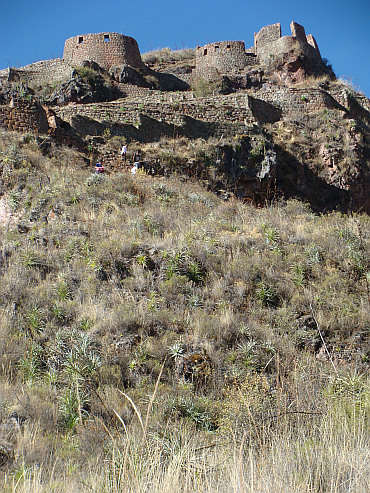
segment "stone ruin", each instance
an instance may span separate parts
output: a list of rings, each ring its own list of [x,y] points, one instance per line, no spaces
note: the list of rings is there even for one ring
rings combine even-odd
[[[303,119],[311,112],[342,105],[321,89],[265,88],[257,97],[240,93],[222,100],[221,95],[212,97],[204,107],[190,91],[174,97],[171,92],[139,91],[139,87],[126,83],[125,92],[128,96],[124,102],[79,104],[66,107],[58,105],[53,107],[53,114],[80,135],[100,135],[108,128],[117,135],[132,134],[132,138],[144,139],[158,127],[158,133],[173,133],[175,126],[177,134],[194,137],[195,133],[204,136],[214,135],[243,134],[246,126],[256,123],[272,123],[292,115]],[[75,67],[84,66],[86,62],[94,62],[109,71],[125,64],[138,69],[145,67],[140,55],[138,44],[133,38],[116,33],[81,34],[65,41],[63,58],[38,62],[19,69],[10,68],[0,71],[0,81],[18,81],[30,86],[54,83],[61,80],[70,80],[74,75]],[[196,62],[195,75],[206,78],[219,74],[243,76],[249,69],[263,70],[271,58],[282,56],[296,49],[305,54],[311,59],[323,64],[317,44],[312,35],[306,36],[304,28],[293,21],[291,27],[292,35],[282,37],[280,23],[263,27],[254,37],[254,46],[246,50],[244,41],[225,41],[208,44],[196,49]],[[0,104],[0,127],[10,130],[55,133],[59,124],[50,117],[51,109],[27,98],[13,97],[10,104]]]
[[[10,68],[0,71],[0,129],[41,134],[43,150],[53,141],[85,150],[104,140],[104,136],[123,136],[130,141],[150,142],[158,141],[163,137],[183,136],[192,139],[216,137],[255,135],[263,125],[284,121],[305,127],[312,118],[325,116],[331,112],[341,118],[369,120],[370,104],[367,97],[351,93],[344,86],[332,87],[327,81],[318,83],[318,87],[298,87],[294,83],[310,74],[332,76],[322,59],[316,42],[312,35],[306,35],[303,27],[292,21],[291,36],[281,36],[281,28],[279,23],[264,27],[254,35],[254,45],[247,50],[243,41],[225,41],[212,43],[196,49],[194,76],[232,85],[229,92],[199,95],[195,92],[168,88],[164,91],[117,79],[115,70],[128,68],[143,77],[157,74],[143,63],[136,40],[116,33],[104,33],[80,35],[66,40],[63,58],[37,62],[18,69]],[[46,104],[45,100],[33,98],[34,91],[28,92],[28,86],[35,89],[73,82],[77,67],[103,67],[115,80],[116,87],[122,88],[123,97],[109,101],[78,104],[70,99],[69,104]],[[265,169],[274,170],[275,157],[265,153],[257,164],[244,168],[241,187],[249,197],[264,193],[264,185],[274,175]],[[322,155],[331,162],[327,165],[327,184],[344,190],[348,185],[336,171],[334,159],[324,145]],[[360,191],[354,199],[359,205],[368,187],[356,184]],[[115,167],[117,163],[117,153],[104,158],[106,164]],[[194,172],[193,163],[184,163],[184,169],[191,177]],[[304,183],[296,186],[304,195],[306,191]],[[240,88],[254,88],[251,92],[239,91]],[[172,73],[156,73],[162,77]],[[227,162],[234,169],[233,160]],[[299,162],[291,161],[299,169]],[[244,81],[252,85],[243,87]],[[286,159],[286,155],[281,153],[281,159]]]
[[[266,66],[276,57],[285,55],[295,50],[302,52],[310,58],[314,63],[318,64],[322,63],[321,56],[316,42],[314,38],[311,34],[306,36],[304,27],[294,22],[290,24],[292,36],[281,36],[281,23],[265,26],[259,32],[254,34],[254,46],[246,50],[244,41],[226,41],[210,43],[202,47],[198,46],[196,49],[196,67],[194,71],[194,76],[211,79],[218,75],[227,75],[240,74],[247,69],[251,69],[257,65]]]
[[[108,70],[115,65],[129,65],[135,68],[144,68],[139,49],[138,44],[134,38],[116,33],[98,33],[92,34],[79,35],[65,40],[63,59],[74,66],[80,66],[86,61],[93,61],[106,70]]]
[[[109,72],[114,67],[126,65],[133,68],[146,71],[147,67],[142,61],[137,41],[133,37],[111,32],[104,32],[73,36],[65,41],[63,59],[59,58],[34,63],[21,68],[8,68],[0,71],[0,82],[21,82],[26,84],[30,87],[39,87],[45,84],[52,84],[59,81],[71,79],[74,74],[75,67],[83,66],[87,62],[93,62]],[[306,35],[303,27],[292,21],[291,26],[292,36],[281,36],[281,27],[279,23],[263,27],[259,32],[254,34],[254,44],[250,49],[245,49],[244,41],[224,41],[211,43],[204,46],[196,48],[196,65],[192,76],[210,79],[218,75],[242,75],[249,70],[266,66],[277,57],[296,51],[307,56],[313,66],[320,68],[323,64],[317,44],[312,35]]]
[[[83,66],[85,62],[94,62],[104,69],[108,71],[112,66],[127,65],[136,69],[141,69],[145,67],[141,57],[137,41],[131,37],[116,33],[99,33],[79,35],[65,40],[63,59],[59,58],[37,62],[31,64],[20,68],[9,68],[0,70],[0,82],[13,82],[24,83],[33,88],[47,84],[52,84],[56,82],[69,80],[74,76],[75,68]]]

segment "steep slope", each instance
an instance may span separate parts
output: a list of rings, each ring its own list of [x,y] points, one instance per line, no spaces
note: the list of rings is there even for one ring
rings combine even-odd
[[[315,453],[325,454],[329,447],[341,452],[341,458],[326,459],[325,484],[336,481],[347,463],[358,491],[365,492],[367,475],[366,446],[360,450],[358,444],[367,442],[369,339],[369,257],[370,224],[367,216],[339,214],[314,215],[306,205],[293,199],[259,207],[231,198],[227,201],[180,174],[167,177],[115,172],[108,175],[93,174],[83,153],[51,143],[45,155],[44,140],[1,130],[0,283],[0,483],[9,488],[13,478],[26,488],[31,480],[45,490],[74,491],[81,482],[96,489],[101,484],[113,492],[116,478],[121,489],[136,483],[136,491],[145,489],[145,477],[160,485],[177,452],[183,454],[180,465],[194,464],[206,479],[191,480],[205,491],[215,491],[221,471],[228,477],[235,452],[246,455],[263,451],[265,459],[255,458],[260,467],[267,467],[257,481],[269,483],[277,472],[271,465],[271,455],[291,468],[290,485],[312,484],[297,468],[297,451],[314,443]],[[230,486],[229,478],[224,481],[225,492]]]

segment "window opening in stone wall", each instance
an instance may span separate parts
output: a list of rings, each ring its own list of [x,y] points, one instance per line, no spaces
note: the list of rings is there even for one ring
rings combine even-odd
[[[229,48],[231,48],[229,44],[225,47],[229,50],[231,49]]]
[[[218,52],[219,50],[219,46],[215,46],[215,51]]]
[[[108,34],[105,34],[104,36],[104,40],[105,42],[109,42],[110,40],[110,38]]]
[[[79,37],[78,41],[80,45],[82,42],[83,44],[83,37]]]
[[[204,49],[204,53],[203,54],[204,56],[207,55],[207,49]]]

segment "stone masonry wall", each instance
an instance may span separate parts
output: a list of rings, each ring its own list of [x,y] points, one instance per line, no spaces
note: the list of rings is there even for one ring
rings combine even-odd
[[[278,88],[259,92],[257,97],[239,93],[205,98],[196,98],[192,93],[172,94],[163,94],[157,91],[147,91],[146,95],[135,96],[115,102],[61,107],[55,109],[58,116],[71,124],[74,129],[84,135],[101,135],[107,127],[115,134],[136,137],[142,139],[145,133],[150,132],[153,139],[161,136],[177,134],[192,137],[201,137],[242,134],[247,132],[250,125],[257,123],[272,123],[282,119],[301,119],[308,118],[310,114],[327,108],[343,110],[339,103],[328,93],[320,89],[300,89]]]
[[[4,69],[0,70],[0,82],[9,80],[9,76],[11,69],[9,68]]]
[[[258,93],[258,98],[271,104],[276,107],[281,109],[283,118],[287,119],[296,118],[303,118],[307,116],[311,113],[326,109],[341,108],[340,104],[328,93],[324,90],[311,88],[304,89],[288,88],[281,88],[274,90],[266,91]]]
[[[18,69],[16,68],[10,68],[0,71],[0,76],[5,80],[13,82],[23,82],[32,87],[41,86],[45,84],[52,84],[58,81],[67,80],[73,77],[74,69],[69,63],[59,58],[50,60],[42,61],[31,64]]]
[[[276,24],[265,26],[257,33],[254,34],[254,41],[255,53],[257,54],[259,50],[265,49],[268,45],[281,38],[281,27],[280,23],[276,23]]]
[[[310,34],[306,36],[307,43],[310,45],[320,54],[319,50],[318,45],[313,35]]]
[[[258,54],[258,63],[269,66],[269,64],[273,63],[277,60],[283,61],[284,59],[288,60],[291,53],[295,52],[297,54],[304,54],[311,62],[313,69],[318,72],[323,69],[323,64],[319,50],[314,48],[312,45],[290,36],[284,36],[273,43],[265,50],[260,50]]]
[[[247,64],[247,56],[245,50],[245,45],[243,41],[224,41],[220,42],[208,44],[202,47],[197,47],[196,52],[196,74],[199,75],[213,70],[221,74],[236,73],[244,68]]]
[[[138,45],[134,38],[116,33],[98,33],[94,34],[88,34],[76,36],[68,39],[65,42],[63,58],[67,61],[76,66],[80,66],[82,62],[87,60],[95,62],[107,70],[112,66],[126,64],[138,68],[143,67]]]
[[[259,46],[257,55],[259,63],[264,64],[268,63],[273,57],[279,56],[283,54],[288,53],[294,50],[294,48],[299,49],[301,45],[299,41],[292,37],[288,36],[284,36],[267,45]]]
[[[293,21],[292,21],[290,25],[292,36],[293,37],[294,37],[305,43],[307,40],[305,31],[304,27],[297,23]]]
[[[85,134],[96,135],[103,132],[104,128],[113,128],[114,133],[123,134],[134,127],[139,130],[146,124],[153,128],[158,125],[164,134],[172,135],[175,129],[177,134],[186,135],[191,137],[217,135],[235,133],[244,133],[247,126],[256,121],[248,104],[248,96],[244,95],[220,97],[196,98],[190,93],[171,95],[165,95],[152,90],[146,97],[140,97],[108,103],[69,106],[56,109],[57,115],[64,120],[69,122],[74,129]]]
[[[177,134],[192,137],[203,137],[241,134],[246,133],[249,126],[257,122],[264,123],[278,121],[281,117],[281,110],[275,107],[268,102],[262,101],[245,94],[236,94],[203,98],[197,98],[191,93],[166,95],[156,91],[151,91],[145,96],[135,97],[115,102],[86,105],[78,105],[55,108],[55,111],[60,118],[70,123],[72,127],[83,135],[101,135],[107,127],[114,134],[130,136],[135,132],[145,130],[153,133],[157,127],[157,136]]]
[[[304,27],[293,21],[290,25],[292,36],[287,36],[281,37],[281,29],[279,23],[263,27],[255,36],[255,45],[254,47],[258,63],[262,65],[270,65],[277,57],[282,58],[287,57],[292,52],[302,53],[311,60],[314,70],[319,71],[322,67],[322,59],[316,42],[312,35],[306,35]]]
[[[67,106],[56,109],[57,116],[69,122],[74,129],[84,135],[100,135],[108,128],[118,135],[135,136],[142,139],[145,132],[152,132],[151,137],[156,138],[162,135],[185,135],[190,137],[201,136],[201,137],[242,134],[247,132],[249,126],[255,123],[272,123],[282,119],[301,119],[308,118],[309,114],[328,108],[343,109],[331,95],[320,89],[295,89],[282,88],[259,92],[257,97],[252,97],[246,94],[234,94],[203,98],[197,98],[191,93],[174,94],[168,95],[155,91],[148,91],[146,95],[134,96],[124,100],[107,103]]]
[[[49,128],[48,120],[45,111],[42,106],[34,102],[19,98],[20,99],[13,99],[9,105],[0,106],[0,127],[12,131],[39,133],[46,133]]]
[[[243,41],[225,41],[208,44],[202,47],[197,47],[196,52],[196,67],[194,72],[195,76],[201,76],[210,79],[218,74],[234,74],[240,72],[247,67],[258,64],[265,65],[269,65],[275,56],[284,57],[294,50],[302,52],[307,56],[312,59],[314,65],[322,64],[320,53],[315,40],[312,35],[306,36],[304,27],[293,21],[290,26],[293,35],[281,37],[281,26],[279,22],[275,24],[263,27],[259,32],[254,34],[254,46],[246,50]]]
[[[167,94],[143,89],[137,95],[133,93],[130,97],[112,102],[81,105],[71,105],[53,108],[58,117],[67,122],[82,136],[91,135],[102,135],[107,128],[113,134],[122,135],[138,139],[156,139],[163,135],[183,135],[191,137],[203,137],[241,134],[246,133],[251,124],[272,123],[282,119],[304,119],[310,114],[327,108],[343,110],[343,106],[348,107],[345,90],[332,95],[321,89],[272,88],[268,90],[258,92],[258,97],[253,97],[244,93],[198,98],[192,93]],[[26,131],[45,133],[49,128],[45,109],[31,100],[17,99],[8,106],[0,106],[0,126],[9,130]],[[358,103],[368,112],[368,107],[362,101]]]

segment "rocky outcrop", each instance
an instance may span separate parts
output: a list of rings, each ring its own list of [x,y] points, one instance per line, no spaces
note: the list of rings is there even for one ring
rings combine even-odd
[[[111,67],[109,73],[118,83],[132,84],[136,86],[164,91],[183,91],[189,89],[190,85],[180,79],[173,74],[156,72],[147,67],[141,70],[136,69],[127,65],[117,65]]]

